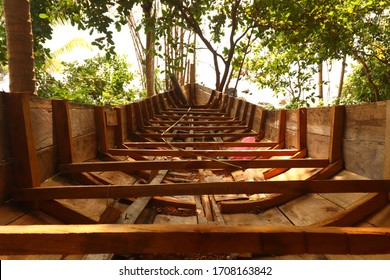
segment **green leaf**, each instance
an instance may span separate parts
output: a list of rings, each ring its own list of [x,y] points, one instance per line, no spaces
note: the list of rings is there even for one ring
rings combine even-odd
[[[49,15],[48,15],[44,13],[40,13],[39,16],[41,19],[45,19],[49,18]]]

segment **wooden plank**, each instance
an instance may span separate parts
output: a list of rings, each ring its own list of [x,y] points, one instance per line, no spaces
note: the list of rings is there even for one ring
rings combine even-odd
[[[56,132],[58,149],[59,159],[60,163],[70,163],[74,162],[74,154],[72,138],[73,138],[72,134],[72,130],[70,120],[69,105],[69,101],[65,100],[52,100],[52,107],[53,113],[54,127]]]
[[[154,161],[139,161],[129,162],[125,161],[115,162],[111,161],[103,162],[84,162],[69,164],[64,164],[60,165],[60,172],[65,173],[74,173],[98,171],[120,171],[129,172],[137,170],[156,170],[179,169],[223,169],[262,168],[295,168],[318,167],[324,167],[328,164],[328,160],[318,159],[257,159],[255,160],[220,160],[216,161],[208,160],[178,160],[166,161],[162,160]]]
[[[343,209],[339,206],[314,193],[315,194],[308,194],[293,200],[283,205],[279,206],[279,208],[289,220],[293,222],[294,225],[301,226],[308,225],[323,221],[325,219],[327,219],[343,211]]]
[[[14,169],[18,171],[14,178],[16,187],[35,187],[40,186],[40,178],[37,161],[37,157],[35,148],[34,137],[32,129],[30,108],[29,101],[29,93],[13,93],[6,95],[8,124],[10,139],[12,139],[11,144],[12,154],[14,161]]]
[[[73,254],[96,253],[227,253],[231,252],[240,253],[281,254],[325,253],[338,254],[359,254],[390,253],[390,228],[357,228],[317,227],[265,226],[228,226],[190,225],[109,225],[52,225],[12,226],[0,226],[0,254]]]
[[[66,223],[73,224],[95,224],[98,222],[74,210],[64,206],[64,205],[57,201],[53,200],[49,201],[50,200],[46,201],[42,201],[39,206],[41,210],[58,219]]]
[[[290,194],[315,193],[358,193],[365,192],[369,193],[382,192],[390,192],[390,180],[344,180],[346,181],[320,180],[311,181],[303,180],[295,181],[271,181],[249,182],[223,182],[201,183],[172,184],[166,185],[162,184],[140,185],[88,186],[44,187],[19,189],[14,192],[13,199],[18,201],[25,200],[43,200],[65,198],[111,198],[134,197],[150,196],[193,195],[216,194],[246,194],[269,193],[273,194],[276,192]]]
[[[157,215],[154,221],[154,224],[197,224],[197,220],[195,216],[182,216],[164,215],[160,214],[158,215]]]
[[[344,123],[345,107],[343,106],[335,106],[333,107],[332,108],[332,118],[330,134],[329,157],[330,164],[331,163],[333,163],[337,161],[342,159],[342,153],[343,131]]]
[[[151,196],[145,196],[136,199],[122,214],[119,218],[116,223],[121,224],[133,224],[138,218],[142,212],[149,203],[151,199]],[[151,184],[159,184],[163,179],[167,172],[167,170],[160,170],[155,178],[154,177],[150,183]],[[130,195],[126,197],[134,197]]]
[[[385,138],[384,157],[384,173],[383,178],[386,179],[390,179],[390,101],[389,99],[386,103],[386,119]]]

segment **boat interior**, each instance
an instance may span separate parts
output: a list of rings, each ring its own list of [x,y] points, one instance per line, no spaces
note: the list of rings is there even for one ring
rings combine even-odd
[[[359,105],[285,110],[270,110],[194,83],[130,104],[116,107],[83,105],[63,100],[49,100],[21,93],[1,93],[0,101],[0,259],[215,259],[390,259],[390,101]]]

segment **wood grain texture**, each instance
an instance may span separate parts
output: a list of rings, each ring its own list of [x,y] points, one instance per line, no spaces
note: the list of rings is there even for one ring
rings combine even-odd
[[[390,228],[384,228],[295,227],[287,226],[221,226],[199,225],[111,225],[58,225],[4,226],[0,227],[0,254],[73,254],[96,253],[228,253],[232,252],[241,253],[282,254],[324,253],[339,254],[357,254],[390,253]]]

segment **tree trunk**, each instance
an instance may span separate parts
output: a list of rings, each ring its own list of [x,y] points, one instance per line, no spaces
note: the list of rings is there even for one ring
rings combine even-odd
[[[342,92],[344,81],[345,72],[346,64],[346,54],[344,54],[342,62],[340,77],[338,92],[338,96],[336,97],[340,98],[342,94]]]
[[[322,60],[319,64],[318,73],[318,94],[319,98],[323,98],[323,63]]]
[[[143,7],[145,19],[148,24],[145,30],[146,34],[146,51],[145,58],[146,70],[145,72],[146,78],[147,96],[150,97],[155,94],[155,73],[154,54],[155,50],[154,49],[154,40],[155,20],[155,16],[154,5],[153,0],[145,2]]]
[[[10,82],[10,92],[28,92],[31,94],[36,94],[34,61],[33,44],[32,24],[30,12],[30,0],[4,0],[4,8],[6,24],[6,31],[8,55],[8,59]]]
[[[355,50],[353,53],[353,54],[356,60],[360,62],[362,65],[365,71],[366,76],[370,85],[374,92],[375,96],[375,101],[381,101],[380,93],[379,92],[379,88],[375,83],[372,77],[371,72],[367,64],[362,57],[361,58]]]

